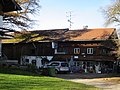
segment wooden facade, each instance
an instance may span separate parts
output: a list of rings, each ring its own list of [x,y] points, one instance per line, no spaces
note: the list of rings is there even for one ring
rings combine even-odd
[[[63,54],[61,53],[63,55],[62,57],[66,56],[66,55],[70,57],[73,56],[74,58],[74,60],[78,60],[83,61],[81,60],[85,61],[83,60],[92,61],[112,61],[116,60],[114,58],[110,53],[111,49],[103,45],[105,45],[106,42],[109,47],[111,45],[111,41],[110,40],[108,44],[106,40],[105,41],[103,40],[104,41],[99,40],[95,40],[91,41],[71,41],[59,42],[58,46],[57,50],[58,49],[58,54],[57,53],[54,55],[58,55],[59,56],[60,53],[59,52],[63,52]]]
[[[94,40],[92,41],[64,41],[54,42],[58,44],[56,48],[52,48],[52,44],[53,42],[37,42],[21,43],[11,43],[3,44],[2,49],[4,55],[8,57],[8,59],[11,59],[20,60],[20,57],[25,55],[32,56],[54,56],[53,60],[64,60],[68,59],[69,60],[71,56],[77,57],[73,59],[77,60],[81,60],[94,61],[113,61],[116,59],[110,54],[110,50],[111,51],[113,47],[109,46],[111,45],[111,41],[110,40],[108,44],[108,41],[104,40]],[[107,47],[103,45],[107,45],[105,44],[106,42],[108,46]]]
[[[53,55],[54,51],[51,47],[51,43],[49,42],[44,42],[40,43],[36,42],[33,42],[29,43],[15,43],[17,44],[13,43],[15,44],[11,43],[7,44],[3,44],[3,50],[2,50],[4,55],[8,57],[8,59],[10,59],[13,60],[11,59],[20,60],[20,57],[25,55],[32,56],[49,56]]]

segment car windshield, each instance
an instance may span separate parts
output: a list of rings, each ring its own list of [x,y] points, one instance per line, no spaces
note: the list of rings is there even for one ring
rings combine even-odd
[[[61,66],[64,67],[68,67],[68,64],[66,63],[61,63]]]
[[[58,63],[52,63],[48,66],[58,66],[60,64]]]

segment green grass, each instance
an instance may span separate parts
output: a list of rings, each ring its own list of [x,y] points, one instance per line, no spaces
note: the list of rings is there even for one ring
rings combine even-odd
[[[53,77],[37,76],[26,76],[22,75],[6,74],[0,74],[0,90],[99,90],[99,89],[92,86],[85,85],[83,84],[75,83],[61,79]]]
[[[82,84],[72,82],[64,80],[65,79],[61,79],[53,77],[40,76],[40,75],[32,71],[29,71],[29,69],[23,69],[12,67],[0,67],[0,90],[101,90],[97,88],[95,88],[95,87]]]

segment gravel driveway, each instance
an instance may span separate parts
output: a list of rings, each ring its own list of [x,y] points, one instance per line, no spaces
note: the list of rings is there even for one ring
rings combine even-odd
[[[88,85],[92,85],[96,87],[98,87],[104,90],[120,90],[120,79],[119,75],[107,74],[58,74],[57,77],[65,79],[71,81],[79,83],[83,83]]]

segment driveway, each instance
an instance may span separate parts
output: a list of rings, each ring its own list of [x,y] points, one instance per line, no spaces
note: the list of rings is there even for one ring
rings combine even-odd
[[[57,77],[65,79],[71,81],[79,83],[87,84],[88,85],[92,85],[96,87],[98,87],[104,90],[120,90],[120,79],[119,75],[107,74],[58,74]]]

